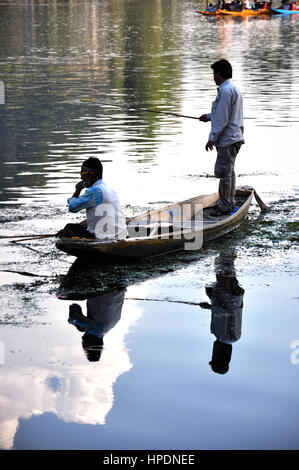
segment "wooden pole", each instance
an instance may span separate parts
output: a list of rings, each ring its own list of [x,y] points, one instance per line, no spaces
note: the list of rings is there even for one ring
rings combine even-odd
[[[129,111],[138,111],[157,114],[167,115],[185,118],[197,120],[199,120],[199,117],[198,117],[171,112],[166,111],[162,111],[154,109],[149,109],[141,107],[135,106],[134,107],[123,105],[116,105],[99,101],[95,99],[91,99],[85,98],[87,99],[81,99],[80,101],[84,103],[84,102],[88,102],[95,103],[100,106],[100,105],[109,107],[113,107],[119,109],[125,109]],[[255,118],[249,117],[244,117],[244,119],[253,119]]]
[[[26,235],[25,234],[21,235],[0,235],[0,239],[18,238],[23,238],[27,237],[32,239],[35,238],[40,238],[53,237],[57,235],[55,234],[30,234]]]
[[[15,240],[11,240],[10,243],[17,243],[22,241],[33,240],[43,239],[46,238],[55,237],[58,235],[56,234],[50,234],[52,235],[47,235],[31,236],[24,238],[19,238]]]

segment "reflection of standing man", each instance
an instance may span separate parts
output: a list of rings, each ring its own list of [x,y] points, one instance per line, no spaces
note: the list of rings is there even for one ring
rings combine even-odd
[[[232,351],[232,343],[238,341],[241,335],[241,328],[244,290],[239,284],[236,278],[233,256],[220,254],[215,261],[216,282],[211,285],[206,287],[206,292],[211,301],[211,304],[204,302],[200,304],[202,308],[206,308],[211,309],[212,314],[211,323],[211,333],[215,335],[217,339],[214,341],[212,359],[209,363],[213,371],[222,374],[228,372]]]
[[[211,131],[209,135],[209,139],[206,145],[206,150],[213,150],[214,146],[217,148],[217,158],[214,172],[216,177],[220,179],[219,186],[219,203],[210,215],[217,216],[231,212],[235,206],[235,170],[234,172],[235,159],[244,141],[243,134],[243,102],[241,93],[237,87],[231,82],[232,74],[232,66],[227,60],[222,59],[210,65],[214,73],[214,81],[218,87],[216,100],[212,104],[212,108],[211,113],[203,114],[199,119],[204,122],[211,121]]]
[[[87,357],[89,361],[98,361],[100,358],[103,346],[103,336],[116,325],[120,319],[126,289],[116,290],[117,291],[108,292],[96,297],[87,298],[87,317],[83,315],[80,305],[76,304],[69,305],[69,323],[73,324],[79,331],[84,332],[82,339],[82,345]]]

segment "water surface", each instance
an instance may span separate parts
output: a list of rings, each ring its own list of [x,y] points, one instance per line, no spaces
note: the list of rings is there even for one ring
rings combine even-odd
[[[3,234],[53,233],[71,220],[80,220],[80,215],[67,214],[66,201],[79,177],[80,164],[91,155],[104,160],[104,179],[117,189],[127,215],[216,190],[217,182],[213,175],[215,153],[204,151],[210,126],[191,119],[137,111],[142,106],[196,117],[209,110],[216,91],[209,65],[223,56],[232,62],[235,80],[244,94],[246,144],[242,147],[236,165],[239,185],[252,185],[272,210],[264,216],[253,203],[247,220],[236,232],[193,253],[181,253],[128,266],[77,269],[74,259],[56,251],[52,238],[13,244],[1,239],[1,365],[1,449],[298,449],[298,349],[299,331],[298,308],[298,164],[299,98],[298,17],[263,16],[256,18],[204,18],[197,13],[201,2],[182,0],[134,0],[100,1],[0,2],[0,78],[5,84],[5,105],[0,105],[1,165],[0,217]],[[69,315],[69,305],[78,304],[84,317],[103,302],[103,295],[111,296],[115,323],[106,321],[102,347],[91,340]],[[233,310],[224,317],[198,304],[211,304],[207,289],[215,284],[219,268],[223,286],[235,279],[244,291],[241,312]],[[215,341],[215,320],[219,328],[234,324],[237,332],[231,351],[229,369],[224,375],[213,371],[210,365]]]

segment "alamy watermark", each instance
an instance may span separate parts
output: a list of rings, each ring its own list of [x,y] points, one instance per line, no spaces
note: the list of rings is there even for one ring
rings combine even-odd
[[[127,225],[129,239],[137,238],[171,240],[169,244],[173,244],[174,250],[177,245],[176,241],[181,239],[185,250],[198,250],[202,247],[203,241],[203,208],[202,204],[194,202],[187,202],[189,203],[173,205],[165,209],[149,211],[141,216],[133,217]],[[96,233],[106,236],[107,239],[124,238],[123,234],[126,228],[122,214],[110,204],[100,204],[96,209],[95,214],[97,218],[96,229]]]
[[[0,365],[3,365],[5,362],[5,346],[4,342],[0,340]]]
[[[5,104],[5,87],[4,82],[0,80],[0,105],[3,104]]]
[[[291,361],[292,364],[297,365],[299,364],[299,340],[293,340],[290,345],[291,349],[294,349],[294,351],[292,352],[290,357]]]

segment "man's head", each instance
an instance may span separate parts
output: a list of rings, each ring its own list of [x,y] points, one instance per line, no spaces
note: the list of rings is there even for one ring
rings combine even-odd
[[[221,60],[214,62],[211,66],[214,72],[214,80],[216,84],[216,85],[220,85],[226,80],[232,78],[232,67],[230,63],[225,59],[221,59]]]
[[[93,185],[97,180],[102,179],[103,169],[102,164],[98,158],[90,157],[90,158],[83,162],[81,169],[81,178],[83,182],[84,182],[86,187],[89,187]]]

